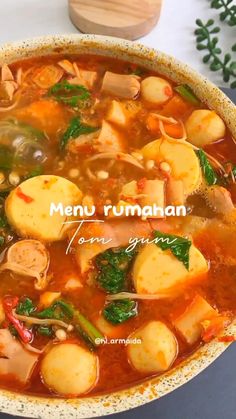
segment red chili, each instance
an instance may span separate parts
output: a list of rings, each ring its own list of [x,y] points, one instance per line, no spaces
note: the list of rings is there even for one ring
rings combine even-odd
[[[19,299],[18,297],[14,297],[6,296],[8,297],[4,297],[2,302],[5,313],[6,316],[10,323],[14,326],[18,333],[24,343],[28,343],[32,340],[33,336],[32,332],[29,330],[17,319],[16,318],[13,313],[13,309],[17,306]]]
[[[141,192],[142,192],[145,187],[147,180],[147,178],[141,178],[141,179],[137,181],[137,186],[139,194]]]
[[[30,203],[34,201],[34,199],[32,197],[28,196],[22,192],[21,188],[19,186],[16,191],[17,196],[21,199],[26,203]]]

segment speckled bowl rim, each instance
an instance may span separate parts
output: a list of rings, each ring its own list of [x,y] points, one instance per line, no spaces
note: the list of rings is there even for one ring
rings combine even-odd
[[[156,71],[179,83],[186,83],[190,86],[200,99],[222,116],[235,138],[236,136],[236,107],[220,90],[207,79],[173,57],[140,44],[116,38],[91,35],[72,35],[47,36],[28,40],[16,43],[5,44],[0,49],[0,66],[3,62],[10,63],[20,59],[50,54],[67,53],[90,53],[115,57],[135,63]],[[51,418],[60,419],[97,417],[120,412],[143,405],[152,400],[157,399],[176,389],[190,380],[212,363],[216,358],[222,354],[229,344],[215,341],[200,347],[194,354],[175,368],[159,377],[152,378],[127,390],[118,391],[108,395],[65,400],[57,398],[52,399],[23,395],[4,390],[0,390],[0,411],[15,415],[46,419]],[[232,324],[228,329],[227,334],[236,334],[236,325]]]

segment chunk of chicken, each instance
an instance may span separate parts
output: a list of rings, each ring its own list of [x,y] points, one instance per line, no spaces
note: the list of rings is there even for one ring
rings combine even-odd
[[[169,178],[167,182],[166,188],[167,196],[167,204],[175,206],[184,205],[185,198],[184,195],[184,185],[182,180],[178,180],[171,178]]]
[[[101,91],[108,93],[121,98],[128,99],[136,99],[140,92],[140,86],[139,77],[132,75],[123,75],[114,73],[107,71],[104,76]]]
[[[0,375],[6,375],[10,374],[14,376],[17,381],[25,385],[29,380],[32,374],[34,368],[38,360],[39,355],[35,353],[30,352],[23,348],[19,341],[16,340],[7,329],[0,329]]]
[[[204,298],[199,295],[197,295],[187,307],[183,314],[177,317],[173,322],[175,327],[184,338],[190,345],[195,343],[200,337],[203,330],[202,323],[203,321],[211,319],[219,314]]]
[[[123,186],[120,196],[120,199],[124,199],[124,201],[127,199],[132,198],[142,207],[147,206],[151,206],[155,204],[159,207],[164,209],[165,203],[165,182],[159,179],[151,180],[145,179],[142,183],[141,189],[137,181],[133,181],[128,183]],[[157,218],[161,218],[161,214],[158,214]]]
[[[101,153],[104,152],[123,152],[124,150],[124,145],[123,141],[122,134],[113,127],[110,123],[103,120],[102,125],[102,127],[98,137],[95,143],[95,147],[97,151]]]
[[[74,139],[72,139],[68,142],[67,147],[66,147],[68,151],[74,154],[77,154],[83,151],[87,151],[92,150],[94,145],[95,145],[100,132],[100,130],[87,134],[83,134]]]
[[[128,117],[127,112],[125,108],[122,103],[115,100],[112,100],[106,119],[110,122],[122,127],[126,126],[126,125],[128,121]]]
[[[157,179],[153,180],[146,180],[144,183],[142,190],[140,192],[145,196],[139,200],[142,207],[147,206],[151,206],[155,204],[159,207],[163,209],[164,209],[165,205],[165,182],[162,180]],[[162,216],[158,213],[157,218],[159,218]]]

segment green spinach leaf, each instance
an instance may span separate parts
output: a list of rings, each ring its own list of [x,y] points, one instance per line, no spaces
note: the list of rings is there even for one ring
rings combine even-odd
[[[38,333],[43,336],[52,337],[54,334],[53,330],[51,326],[42,325],[38,327],[37,330]]]
[[[117,249],[111,249],[107,250],[101,254],[96,257],[96,265],[99,271],[97,279],[99,285],[110,293],[118,293],[124,289],[126,275],[129,269],[134,256],[136,254],[136,250],[130,252],[126,252],[126,248],[121,248]]]
[[[105,307],[103,311],[103,314],[106,320],[107,320],[113,324],[120,324],[137,315],[137,304],[136,302],[131,300],[126,299],[124,300],[119,300],[112,302]]]
[[[214,185],[218,183],[218,178],[215,172],[206,155],[204,151],[200,149],[201,150],[197,150],[196,153],[200,161],[200,164],[203,171],[204,176],[206,181],[209,186]]]
[[[31,299],[27,297],[25,298],[19,302],[16,308],[16,313],[22,315],[26,316],[30,316],[35,310],[35,307]]]
[[[54,96],[56,100],[72,107],[75,108],[79,107],[85,103],[90,97],[90,92],[82,85],[73,85],[68,82],[69,81],[64,80],[61,82],[57,83],[49,89],[48,94],[50,96]]]
[[[93,127],[86,124],[82,123],[79,117],[74,117],[70,122],[70,123],[67,129],[61,138],[60,147],[62,151],[65,148],[67,144],[70,139],[75,138],[83,134],[86,134],[94,132],[98,129],[97,127]]]
[[[158,246],[164,251],[169,249],[175,257],[183,263],[187,270],[188,268],[189,270],[189,252],[191,245],[191,241],[185,238],[179,236],[167,234],[159,231],[154,231],[154,238],[157,239],[155,243]]]
[[[51,305],[40,312],[36,312],[34,317],[45,319],[45,318],[52,319],[62,319],[66,317],[70,319],[73,318],[74,314],[74,310],[72,306],[68,303],[65,302],[61,300],[58,300]]]
[[[174,88],[175,91],[187,101],[196,106],[198,106],[200,103],[199,99],[197,97],[189,86],[185,84],[181,85],[180,85]]]

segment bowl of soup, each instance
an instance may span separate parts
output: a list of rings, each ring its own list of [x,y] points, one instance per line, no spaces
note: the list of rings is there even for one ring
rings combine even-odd
[[[163,396],[195,376],[217,358],[234,339],[236,253],[234,243],[236,232],[236,144],[236,108],[221,91],[204,78],[172,57],[128,41],[105,37],[69,35],[56,37],[47,37],[0,48],[1,79],[0,84],[0,260],[0,399],[1,411],[29,417],[94,417],[127,410]]]

